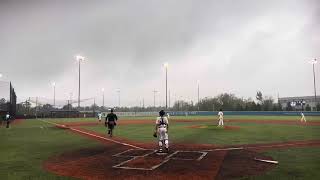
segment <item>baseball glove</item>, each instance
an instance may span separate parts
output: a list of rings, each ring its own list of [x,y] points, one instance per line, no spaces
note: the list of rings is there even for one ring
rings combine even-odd
[[[155,131],[153,134],[153,137],[157,138],[155,137],[157,137],[157,133]]]

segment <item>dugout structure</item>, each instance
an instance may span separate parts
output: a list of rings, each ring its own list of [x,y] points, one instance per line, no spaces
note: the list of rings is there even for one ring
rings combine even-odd
[[[16,115],[16,105],[17,97],[14,89],[11,82],[1,81],[0,82],[0,115],[2,116],[9,112],[12,117],[15,117]]]

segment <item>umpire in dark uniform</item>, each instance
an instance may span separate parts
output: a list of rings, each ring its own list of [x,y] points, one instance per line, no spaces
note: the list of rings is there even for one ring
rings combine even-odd
[[[113,134],[113,130],[116,125],[116,121],[118,120],[116,113],[115,115],[112,108],[110,111],[112,111],[108,114],[107,115],[105,121],[105,125],[108,129],[108,133],[111,138]]]

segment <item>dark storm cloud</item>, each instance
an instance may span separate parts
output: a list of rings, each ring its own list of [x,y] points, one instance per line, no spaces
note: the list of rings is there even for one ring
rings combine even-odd
[[[101,87],[107,88],[109,104],[115,104],[116,89],[120,87],[123,101],[129,105],[137,104],[138,99],[146,98],[147,103],[152,104],[152,89],[158,89],[163,100],[164,91],[162,63],[169,62],[169,87],[177,94],[193,100],[195,95],[193,87],[197,79],[201,80],[203,96],[212,96],[224,91],[233,92],[245,96],[252,96],[259,87],[271,95],[279,91],[291,95],[310,94],[310,90],[294,90],[286,88],[296,86],[289,82],[286,87],[279,81],[275,81],[275,77],[283,77],[283,82],[293,74],[282,72],[290,61],[290,69],[300,69],[299,73],[308,74],[308,67],[302,68],[303,61],[310,57],[319,56],[314,50],[319,48],[319,3],[315,1],[199,1],[192,0],[176,1],[65,1],[56,1],[0,1],[0,8],[0,59],[2,67],[11,67],[0,69],[4,73],[17,85],[17,91],[24,97],[40,95],[50,96],[50,82],[57,82],[58,97],[65,98],[71,91],[76,97],[77,87],[77,65],[73,55],[80,54],[88,58],[82,66],[83,97],[99,96]],[[308,75],[297,78],[298,82],[309,88]],[[268,84],[278,84],[277,90],[272,90]],[[264,79],[264,83],[260,83],[260,79]]]

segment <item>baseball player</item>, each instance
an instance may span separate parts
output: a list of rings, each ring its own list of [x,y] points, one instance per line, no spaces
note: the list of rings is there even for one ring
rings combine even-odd
[[[306,119],[302,111],[301,113],[301,120],[299,121],[304,122],[306,122]]]
[[[167,118],[170,119],[170,115],[171,114],[167,113]]]
[[[160,117],[157,117],[156,121],[155,130],[154,134],[157,134],[159,139],[159,152],[162,152],[163,150],[163,145],[164,143],[165,147],[166,152],[169,152],[168,132],[169,126],[168,118],[164,116],[166,115],[165,114],[164,110],[161,110],[159,113]]]
[[[6,123],[6,128],[9,128],[10,122],[10,115],[8,111],[5,117]]]
[[[223,113],[221,108],[219,112],[218,113],[218,117],[219,115],[218,120],[219,118],[218,126],[224,126],[223,119]]]
[[[100,123],[102,118],[102,113],[98,113],[98,119]]]
[[[111,109],[109,114],[106,117],[105,121],[105,125],[108,129],[108,133],[111,138],[113,134],[113,130],[116,125],[116,121],[118,120],[117,115],[112,112],[115,110]]]

